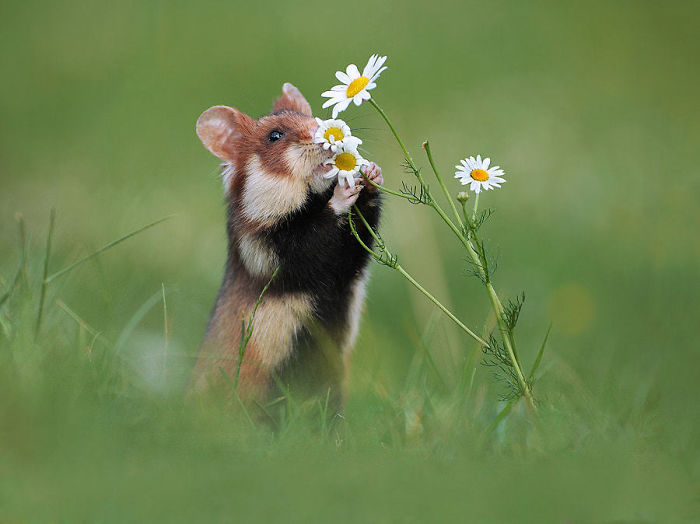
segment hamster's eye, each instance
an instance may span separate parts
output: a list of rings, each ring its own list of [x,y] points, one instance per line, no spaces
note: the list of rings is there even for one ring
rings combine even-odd
[[[269,135],[269,140],[270,142],[274,142],[280,139],[285,135],[282,131],[276,129],[276,130],[271,131]]]

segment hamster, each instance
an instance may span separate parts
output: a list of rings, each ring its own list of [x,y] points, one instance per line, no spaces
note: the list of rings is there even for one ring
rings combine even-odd
[[[196,391],[210,391],[214,388],[230,388],[221,371],[233,381],[237,368],[242,319],[247,320],[260,293],[279,265],[279,270],[256,311],[253,331],[240,366],[238,393],[245,402],[263,403],[288,392],[294,397],[318,394],[330,400],[334,409],[341,410],[347,363],[356,337],[364,299],[370,256],[351,234],[347,216],[352,204],[356,204],[372,228],[378,227],[382,202],[378,190],[359,176],[355,188],[322,177],[331,168],[323,164],[333,156],[312,140],[318,126],[308,102],[297,88],[286,82],[270,114],[257,120],[232,107],[214,106],[202,113],[195,129],[204,146],[223,162],[222,172],[227,208],[228,255],[223,279],[193,372],[192,385]],[[377,185],[383,184],[381,169],[374,162],[362,170]],[[364,227],[356,228],[368,247],[374,242]]]

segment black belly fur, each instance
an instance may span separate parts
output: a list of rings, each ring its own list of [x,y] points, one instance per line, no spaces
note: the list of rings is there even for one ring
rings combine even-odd
[[[342,326],[347,320],[353,284],[360,278],[369,262],[370,256],[359,244],[350,229],[346,215],[336,215],[327,204],[333,192],[332,188],[325,193],[309,196],[304,206],[269,232],[267,238],[274,248],[281,262],[280,270],[269,292],[273,294],[283,294],[293,292],[305,292],[314,298],[316,318],[323,327],[331,329]],[[363,190],[356,204],[371,226],[377,228],[380,212],[380,195]],[[355,219],[358,232],[368,247],[373,245],[372,237],[359,220]]]
[[[340,350],[352,319],[350,309],[354,285],[363,275],[371,257],[359,244],[350,229],[346,215],[338,216],[326,205],[332,194],[332,188],[324,194],[310,196],[303,208],[272,230],[267,237],[281,260],[280,270],[269,292],[276,294],[302,292],[311,296],[315,305],[315,321],[301,330],[297,335],[291,355],[274,373],[279,394],[287,394],[286,388],[301,396],[312,395],[326,396],[333,411],[340,409],[342,392],[340,387],[344,374],[343,356]],[[377,228],[380,212],[380,195],[363,190],[357,202],[358,207],[372,227]],[[373,245],[372,237],[356,218],[359,234],[368,247]]]

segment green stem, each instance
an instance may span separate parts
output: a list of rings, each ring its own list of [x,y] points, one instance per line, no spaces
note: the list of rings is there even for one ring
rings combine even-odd
[[[424,191],[427,191],[427,186],[419,170],[416,166],[411,156],[385,112],[381,108],[373,99],[368,100],[374,108],[378,111],[389,127],[402,150],[405,158]],[[430,197],[430,205],[460,239],[466,248],[465,239],[457,227],[447,216],[440,206]],[[458,216],[458,223],[460,221]]]
[[[405,271],[401,265],[397,264],[393,267],[442,311],[466,333],[485,347],[489,347],[488,343],[476,334],[464,324],[453,314],[437,299],[417,282],[409,273]],[[385,248],[383,242],[370,226],[363,215],[355,205],[353,205],[353,210],[360,218],[366,228],[377,244],[388,257],[392,257],[391,253]],[[351,215],[352,210],[348,216],[351,230],[356,239],[364,249],[372,255],[376,260],[381,261],[381,256],[376,253],[361,239],[354,226]]]
[[[464,221],[468,223],[469,222],[469,218],[466,206],[466,200],[460,200],[461,205],[462,209],[462,215],[464,219]]]
[[[513,341],[512,334],[506,325],[503,316],[504,309],[500,300],[493,286],[490,281],[486,280],[485,284],[490,301],[492,305],[503,340],[524,395],[534,411],[536,407],[530,388],[522,372]],[[468,251],[474,263],[479,267],[483,277],[486,278],[483,264],[470,241],[468,240],[469,247]],[[475,241],[478,241],[476,233],[472,231]]]
[[[392,195],[412,201],[416,201],[411,197],[403,194],[393,190],[389,189],[374,182],[365,176],[365,174],[361,172],[365,180],[376,189],[383,191]]]
[[[423,144],[423,148],[426,152],[429,162],[446,198],[448,201],[460,227],[463,227],[463,223],[452,198],[445,184],[436,167],[432,154],[428,139]]]
[[[376,109],[383,118],[392,132],[403,152],[404,156],[411,167],[417,172],[417,170],[410,154],[403,143],[395,129],[385,112],[381,108],[375,101],[372,97],[368,100],[372,106]]]
[[[369,224],[362,213],[359,209],[356,204],[353,204],[353,210],[360,218],[363,224],[375,241],[379,247],[384,245],[383,241],[379,237],[373,229]],[[358,238],[361,244],[372,253],[374,253],[362,240]],[[354,234],[357,231],[352,227]],[[383,251],[388,252],[384,246]],[[350,218],[350,223],[352,226],[352,221]]]
[[[496,316],[503,340],[514,368],[520,386],[533,411],[537,409],[528,384],[523,375],[514,347],[512,333],[508,330],[502,317],[503,313],[503,307],[499,298],[489,280],[485,270],[485,261],[481,261],[471,241],[471,236],[477,241],[476,234],[473,229],[468,237],[464,236],[462,232],[447,216],[440,206],[430,197],[430,204],[453,232],[467,250],[475,265],[479,268],[485,283],[491,304]],[[387,124],[403,152],[405,158],[424,190],[428,189],[411,156],[387,115],[375,101],[370,98],[369,102],[379,113]],[[417,282],[412,281],[432,302],[438,303],[429,293],[420,287]],[[353,231],[356,237],[365,248],[377,259],[382,260],[361,241],[355,231]],[[472,219],[472,224],[476,218],[476,212],[478,208],[478,194],[477,192]],[[447,192],[434,166],[431,161],[433,168],[444,191]],[[460,216],[453,207],[458,222],[461,223]],[[481,340],[469,330],[468,333],[479,340]],[[398,263],[395,267],[399,269]],[[446,308],[442,310],[447,312]]]
[[[470,336],[484,346],[489,347],[488,343],[477,335],[466,326],[443,305],[431,294],[425,289],[408,273],[403,269],[401,265],[397,265],[396,268],[402,275],[432,302],[440,309],[464,331]]]

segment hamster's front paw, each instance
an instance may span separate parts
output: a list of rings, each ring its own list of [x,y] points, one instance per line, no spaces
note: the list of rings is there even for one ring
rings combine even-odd
[[[364,175],[361,179],[362,184],[367,187],[368,191],[377,191],[376,187],[368,182],[367,179],[375,184],[382,187],[383,183],[382,170],[376,163],[372,162],[362,170]]]
[[[337,182],[333,195],[328,204],[335,213],[339,215],[347,213],[350,208],[357,200],[360,192],[363,188],[362,184],[357,184],[353,187],[349,187],[345,181]]]

